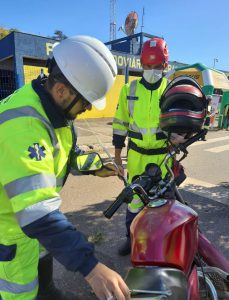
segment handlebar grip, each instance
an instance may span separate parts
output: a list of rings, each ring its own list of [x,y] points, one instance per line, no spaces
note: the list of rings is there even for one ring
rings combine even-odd
[[[103,213],[106,218],[110,219],[122,204],[125,202],[131,201],[133,196],[133,192],[131,188],[127,187],[118,195],[118,197],[116,199]]]
[[[119,195],[115,201],[103,212],[104,216],[108,219],[110,219],[122,204],[123,204],[124,200],[122,196],[123,195]]]
[[[207,133],[207,131],[208,130],[204,129],[202,130],[198,133],[189,139],[184,143],[182,145],[183,148],[186,148],[195,142],[199,140],[204,137]]]

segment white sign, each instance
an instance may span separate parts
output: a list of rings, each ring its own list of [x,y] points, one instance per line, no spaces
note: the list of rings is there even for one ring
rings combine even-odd
[[[210,104],[211,108],[210,126],[212,129],[214,126],[216,116],[218,116],[220,111],[220,106],[221,96],[219,95],[212,95],[212,99]]]

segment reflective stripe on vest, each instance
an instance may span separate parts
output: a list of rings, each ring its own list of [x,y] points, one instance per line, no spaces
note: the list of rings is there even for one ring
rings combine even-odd
[[[134,102],[139,99],[136,96],[137,84],[137,80],[135,80],[130,83],[130,87],[129,96],[127,96],[128,102],[128,110],[131,117],[133,118],[134,108]],[[142,132],[141,130],[136,124],[134,120],[132,125],[131,123],[129,126],[130,131],[131,129],[141,134],[143,134],[147,133],[148,129],[146,128],[142,128]],[[138,137],[135,135],[137,139],[141,139],[143,138],[139,135]],[[128,135],[131,137],[131,133],[133,138],[134,137],[132,132]]]
[[[40,120],[45,126],[49,133],[52,144],[56,152],[58,149],[58,141],[54,129],[53,131],[53,127],[49,121],[35,110],[34,108],[29,106],[25,106],[25,107],[10,109],[2,113],[1,114],[0,125],[9,120],[21,117],[34,117]],[[54,151],[54,155],[55,157],[55,153]]]
[[[138,80],[133,80],[130,84],[130,88],[129,97],[127,97],[128,101],[128,109],[131,116],[133,117],[134,107],[134,100],[135,102],[138,98],[136,97],[137,81]]]
[[[16,217],[21,227],[23,227],[43,217],[53,211],[59,209],[59,208],[61,204],[61,198],[59,197],[55,197],[57,198],[54,198],[42,201],[28,207],[21,211],[17,213],[16,212]]]
[[[151,134],[157,134],[155,135],[159,138],[156,139],[165,139],[167,136],[166,132],[162,131],[160,128],[151,128],[149,129]],[[140,135],[144,134],[147,134],[148,132],[148,128],[141,128],[137,127],[136,123],[129,125],[129,129],[135,131],[137,133],[142,134]],[[141,138],[143,137],[139,138],[139,139],[143,139]],[[131,137],[130,134],[129,136]]]
[[[127,135],[128,131],[126,130],[117,129],[113,129],[113,133],[118,135],[125,136]]]
[[[116,118],[114,118],[113,121],[114,124],[117,124],[122,125],[126,127],[130,126],[129,125],[129,123],[127,122],[122,121]]]
[[[56,186],[58,187],[62,187],[64,183],[65,178],[56,178]]]
[[[139,132],[142,134],[147,134],[148,132],[148,128],[139,128],[136,124],[135,122],[134,124],[130,124],[129,127],[129,129],[134,131]]]
[[[19,294],[24,293],[31,292],[36,288],[38,287],[38,280],[36,277],[31,283],[25,284],[19,284],[11,282],[1,279],[0,280],[0,291],[8,292],[14,294]]]
[[[56,179],[55,175],[51,174],[37,174],[29,176],[28,176],[21,178],[18,179],[5,185],[4,188],[9,198],[12,198],[23,193],[40,189],[45,188],[51,188],[56,186]]]

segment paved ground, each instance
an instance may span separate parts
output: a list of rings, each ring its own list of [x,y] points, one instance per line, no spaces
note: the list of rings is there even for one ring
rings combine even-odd
[[[70,176],[61,194],[64,200],[62,210],[77,228],[85,234],[91,241],[95,242],[96,254],[101,261],[115,270],[124,276],[131,265],[129,256],[120,258],[117,254],[117,248],[124,239],[125,233],[124,223],[125,213],[125,206],[120,209],[111,220],[106,220],[102,213],[113,201],[123,187],[122,183],[116,178],[103,179],[91,176],[84,176],[76,178]],[[199,214],[200,218],[200,226],[210,240],[215,243],[226,256],[229,257],[229,248],[228,225],[229,208],[225,203],[215,202],[213,196],[216,190],[212,189],[208,194],[204,194],[209,190],[209,186],[202,186],[200,182],[197,184],[192,181],[187,183],[186,186],[182,192],[186,199]],[[103,148],[100,144],[100,142],[109,149],[110,154],[114,152],[111,143],[112,136],[111,119],[97,119],[86,121],[83,120],[77,121],[78,133],[78,144],[85,149],[93,149],[100,152],[103,156]],[[71,291],[76,295],[76,299],[82,299],[87,300],[96,298],[91,292],[89,287],[79,274],[74,274],[65,270],[57,261],[55,264],[55,280],[58,286]],[[199,186],[200,193],[193,193],[197,186]],[[97,139],[92,131],[97,131]]]

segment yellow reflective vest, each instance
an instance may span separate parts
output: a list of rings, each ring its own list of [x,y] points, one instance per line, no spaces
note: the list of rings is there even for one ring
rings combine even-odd
[[[122,136],[126,136],[139,147],[145,149],[157,149],[164,148],[166,137],[162,130],[159,127],[159,120],[160,112],[159,101],[162,94],[167,85],[167,79],[163,77],[161,84],[158,89],[152,91],[145,88],[140,79],[135,80],[128,84],[124,85],[121,91],[118,105],[113,122],[113,133]]]
[[[159,102],[162,94],[167,85],[167,79],[163,78],[159,87],[154,90],[147,89],[142,83],[141,78],[124,85],[121,91],[117,108],[113,122],[113,135],[118,135],[124,137],[128,137],[128,159],[127,163],[128,177],[128,182],[131,183],[134,176],[139,175],[143,173],[147,164],[154,163],[161,167],[163,178],[167,172],[163,162],[168,151],[167,144],[167,136],[159,127],[159,123],[160,111]],[[134,213],[138,212],[144,204],[139,199],[134,199],[128,206],[129,210]]]
[[[47,102],[47,106],[45,111],[40,98],[32,86],[29,84],[23,87],[7,98],[0,102],[0,143],[1,147],[0,166],[1,166],[0,179],[0,244],[9,239],[13,239],[25,235],[20,228],[35,221],[50,212],[59,208],[61,203],[59,192],[63,185],[69,170],[69,155],[75,144],[73,126],[60,118],[59,121],[55,119],[55,110],[58,109],[52,102]],[[49,121],[52,114],[53,122]],[[46,114],[49,109],[50,117]]]

